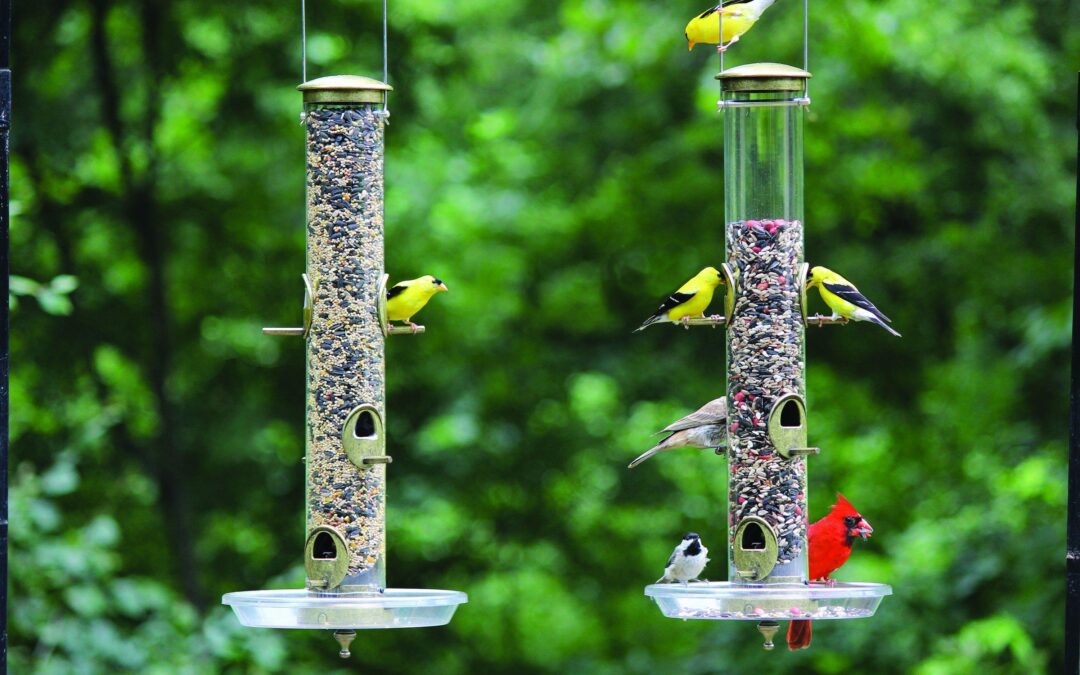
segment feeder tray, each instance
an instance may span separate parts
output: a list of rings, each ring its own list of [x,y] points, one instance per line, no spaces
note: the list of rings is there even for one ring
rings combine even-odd
[[[644,593],[655,601],[664,615],[670,618],[688,619],[757,621],[802,619],[829,620],[864,618],[873,616],[883,597],[893,594],[890,585],[877,583],[793,584],[769,584],[765,585],[723,582],[701,582],[688,584],[653,584],[646,587]]]
[[[345,594],[330,595],[299,589],[265,590],[226,593],[222,599],[223,604],[231,605],[241,624],[248,627],[288,629],[316,629],[349,630],[432,627],[446,625],[451,619],[458,605],[468,602],[466,594],[458,591],[423,589],[386,589],[383,593]]]

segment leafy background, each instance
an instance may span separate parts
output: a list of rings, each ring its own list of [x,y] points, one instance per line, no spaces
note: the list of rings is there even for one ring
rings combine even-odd
[[[629,332],[673,285],[722,255],[722,139],[709,49],[686,53],[681,28],[699,4],[588,0],[390,1],[392,120],[387,136],[388,269],[395,278],[437,273],[452,287],[424,312],[427,335],[393,340],[388,352],[391,443],[390,576],[392,586],[465,589],[471,598],[447,628],[363,633],[346,663],[327,633],[243,630],[218,600],[224,591],[301,585],[303,355],[298,341],[262,337],[259,326],[296,322],[303,256],[303,130],[298,124],[298,9],[293,3],[42,0],[16,4],[13,183],[12,488],[12,673],[375,672],[800,672],[1029,673],[1062,667],[1066,396],[1080,8],[1072,2],[857,0],[815,6],[811,29],[814,102],[806,124],[807,256],[842,270],[893,317],[902,341],[868,325],[811,332],[808,343],[811,435],[825,451],[812,465],[812,518],[820,517],[841,489],[877,528],[839,576],[890,583],[897,590],[873,620],[819,626],[809,652],[764,654],[753,626],[668,621],[641,595],[682,533],[697,530],[718,553],[723,538],[725,465],[712,454],[688,452],[625,470],[655,429],[723,391],[723,339],[711,330]],[[380,73],[379,2],[309,2],[309,75]],[[799,63],[801,14],[794,0],[782,0],[730,54],[730,64],[766,60]]]

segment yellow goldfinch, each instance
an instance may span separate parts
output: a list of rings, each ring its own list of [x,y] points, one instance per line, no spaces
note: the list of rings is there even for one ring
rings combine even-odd
[[[388,322],[402,321],[411,326],[414,334],[419,327],[409,319],[421,310],[436,293],[448,291],[446,285],[439,279],[429,274],[415,279],[401,282],[386,290],[387,300],[386,306]]]
[[[835,272],[821,266],[814,266],[807,275],[807,288],[817,287],[823,300],[833,311],[833,319],[841,318],[858,321],[868,321],[876,324],[898,337],[902,335],[886,324],[892,321],[860,293],[854,285]]]
[[[667,450],[686,447],[695,448],[725,448],[727,433],[727,412],[726,397],[720,397],[709,402],[696,411],[672,423],[659,432],[670,434],[665,439],[632,461],[627,468],[633,468],[654,455]]]
[[[721,53],[733,44],[754,25],[767,8],[771,6],[775,0],[726,0],[720,4],[707,10],[691,20],[686,26],[685,35],[690,51],[697,44],[717,44]],[[723,15],[723,40],[720,35],[720,20],[718,13]]]
[[[724,277],[713,267],[706,267],[667,298],[654,315],[650,317],[638,328],[633,332],[638,332],[655,323],[662,322],[683,322],[688,329],[687,319],[702,316],[712,300],[714,289],[724,283]]]

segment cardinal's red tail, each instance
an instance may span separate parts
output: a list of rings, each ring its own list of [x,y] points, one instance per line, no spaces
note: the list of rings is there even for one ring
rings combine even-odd
[[[808,620],[794,620],[789,623],[787,634],[788,649],[792,651],[809,647],[811,642],[812,622]]]

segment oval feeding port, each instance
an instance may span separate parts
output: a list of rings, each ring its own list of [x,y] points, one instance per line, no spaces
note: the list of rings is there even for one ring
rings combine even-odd
[[[342,448],[351,463],[359,469],[367,470],[377,463],[389,463],[390,459],[386,454],[383,421],[378,409],[369,404],[363,404],[351,411],[346,420],[341,431]]]
[[[767,426],[769,437],[779,454],[786,458],[790,458],[799,453],[794,451],[805,450],[807,445],[807,423],[805,405],[801,396],[797,394],[787,394],[776,400],[769,414]]]
[[[310,531],[305,547],[305,569],[308,589],[327,590],[334,589],[342,583],[348,571],[349,557],[345,539],[336,529],[328,526],[319,526]]]
[[[312,557],[321,560],[331,560],[336,559],[337,553],[333,537],[327,531],[320,531],[316,533],[313,545]]]
[[[740,542],[740,547],[744,550],[764,550],[766,547],[766,540],[764,532],[759,524],[755,522],[749,522],[743,530]]]
[[[790,428],[795,428],[803,426],[802,415],[802,411],[798,403],[793,400],[789,400],[784,405],[781,411],[781,418],[780,422],[783,427]]]
[[[376,423],[372,411],[368,410],[361,410],[358,416],[354,430],[354,436],[358,439],[369,439],[376,437]]]
[[[778,554],[777,537],[772,527],[764,519],[754,516],[749,516],[741,521],[736,530],[735,537],[735,545],[732,550],[732,561],[736,569],[738,580],[746,582],[760,581],[769,575],[776,565]]]

